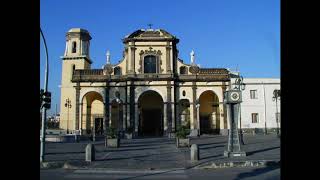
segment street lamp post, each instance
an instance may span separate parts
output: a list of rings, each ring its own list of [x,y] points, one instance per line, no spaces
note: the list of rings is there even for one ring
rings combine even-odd
[[[120,95],[120,94],[117,90],[116,95],[116,101],[118,105],[118,132],[117,133],[119,137],[120,131],[123,130],[119,127],[122,126],[122,122],[120,122],[121,115],[120,110],[120,106],[122,102],[120,98],[119,99]]]
[[[199,138],[201,134],[201,130],[200,115],[200,100],[198,100],[200,99],[196,100],[196,105],[197,119],[198,123],[197,121],[198,126],[197,129],[198,127],[198,131],[197,135]]]
[[[45,135],[46,127],[45,123],[46,119],[46,108],[44,107],[42,107],[42,132],[40,140],[41,145],[40,154],[40,162],[43,162],[45,157],[44,158],[45,150]],[[48,90],[48,75],[49,71],[48,56],[48,51],[45,38],[41,29],[41,26],[40,29],[40,33],[43,40],[45,49],[46,57],[45,77],[44,88],[44,92],[47,92]]]
[[[277,136],[280,137],[279,125],[278,112],[278,104],[277,106],[278,102],[277,104],[278,99],[278,97],[280,101],[281,91],[276,89],[273,91],[273,98],[272,96],[273,101],[276,101],[276,117],[277,131]]]
[[[243,77],[239,75],[238,74],[238,78],[235,81],[235,89],[237,89],[241,91],[245,90],[245,83],[243,83]],[[239,118],[240,126],[239,132],[240,136],[240,142],[243,146],[244,145],[243,136],[242,127],[241,118],[242,120],[241,115],[241,104],[239,104],[239,110],[240,120]]]
[[[69,125],[68,127],[69,123],[69,109],[73,106],[71,105],[71,101],[68,97],[68,99],[66,99],[65,107],[68,109],[67,116],[67,134],[69,134]]]

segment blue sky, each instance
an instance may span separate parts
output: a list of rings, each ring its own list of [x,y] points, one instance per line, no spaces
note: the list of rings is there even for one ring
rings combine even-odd
[[[90,54],[93,61],[92,68],[100,68],[106,61],[106,51],[110,50],[112,63],[118,62],[122,56],[123,45],[120,39],[138,29],[147,28],[149,23],[153,24],[152,28],[157,29],[161,28],[166,30],[180,39],[178,46],[180,58],[189,63],[191,50],[195,50],[196,63],[204,67],[221,67],[234,69],[238,67],[244,77],[261,77],[280,78],[280,0],[274,0],[191,0],[137,0],[133,1],[115,0],[40,0],[40,24],[47,42],[49,54],[49,89],[52,93],[52,107],[48,114],[55,113],[56,103],[60,112],[60,90],[62,62],[60,58],[64,53],[65,43],[65,34],[69,29],[77,27],[87,29],[92,36]],[[43,88],[44,79],[45,53],[42,40],[40,40],[40,88]]]

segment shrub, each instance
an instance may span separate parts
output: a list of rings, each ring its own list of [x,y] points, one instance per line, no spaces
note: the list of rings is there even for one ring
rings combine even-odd
[[[127,130],[128,133],[133,133],[133,127],[130,126]]]
[[[112,127],[108,127],[107,130],[107,138],[112,138],[113,139],[118,137],[117,130],[116,129]]]
[[[185,127],[187,126],[179,126],[177,129],[176,136],[179,138],[186,138],[189,133],[187,128]]]

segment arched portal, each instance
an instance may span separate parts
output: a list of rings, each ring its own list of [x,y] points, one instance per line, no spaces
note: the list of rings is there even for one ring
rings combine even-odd
[[[206,91],[201,94],[199,99],[200,103],[199,115],[200,121],[200,132],[201,134],[208,133],[219,133],[220,125],[219,103],[218,96],[213,92],[209,90],[207,91]]]
[[[161,96],[157,92],[150,90],[141,94],[138,100],[139,116],[139,125],[138,130],[139,136],[162,136],[163,134],[163,100]]]
[[[189,130],[190,128],[190,103],[188,99],[181,99],[178,104],[178,109],[179,114],[177,124],[181,126],[186,126]]]
[[[104,110],[103,97],[97,92],[92,91],[87,93],[83,96],[82,103],[82,111],[81,115],[82,115],[81,119],[82,119],[80,127],[83,131],[84,134],[92,134],[93,130],[94,130],[96,135],[100,135],[103,134],[103,130],[104,116],[103,114]]]

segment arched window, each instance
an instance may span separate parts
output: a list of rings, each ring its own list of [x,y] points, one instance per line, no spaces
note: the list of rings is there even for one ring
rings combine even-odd
[[[145,56],[144,59],[144,73],[157,73],[157,63],[156,56],[148,55],[149,56]]]
[[[119,67],[115,67],[114,70],[114,75],[121,75],[121,68]]]
[[[72,53],[76,53],[76,42],[73,42],[72,45]]]
[[[185,66],[181,66],[180,69],[180,74],[187,74],[187,68]]]

